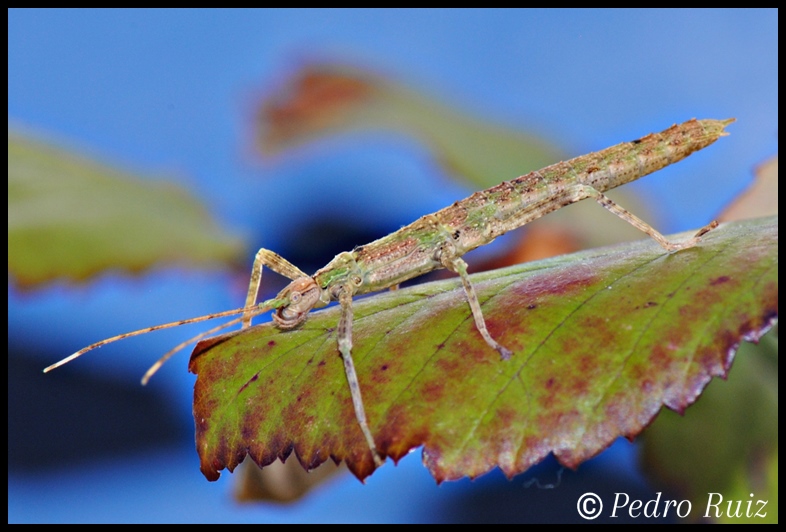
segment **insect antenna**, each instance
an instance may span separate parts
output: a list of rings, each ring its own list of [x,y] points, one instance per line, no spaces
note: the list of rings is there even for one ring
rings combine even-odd
[[[141,385],[146,385],[151,377],[157,372],[166,361],[178,352],[192,343],[197,342],[205,338],[214,334],[219,331],[237,324],[245,320],[270,310],[270,306],[264,306],[258,309],[255,308],[253,313],[236,318],[193,337],[179,344],[165,354],[149,368],[141,380]],[[243,311],[246,309],[239,309]]]
[[[253,311],[253,315],[257,315],[266,311],[272,308],[269,301],[262,304],[210,314],[194,318],[167,323],[117,335],[92,344],[49,366],[43,370],[44,374],[68,363],[90,351],[108,344],[131,337],[163,329],[175,327],[243,313]],[[242,320],[238,319],[230,322],[232,325]],[[225,326],[230,326],[226,324],[218,329],[216,329],[210,331],[219,330]],[[178,349],[183,349],[179,345]]]

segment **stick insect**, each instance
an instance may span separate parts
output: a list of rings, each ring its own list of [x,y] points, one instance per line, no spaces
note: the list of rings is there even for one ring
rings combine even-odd
[[[605,196],[603,192],[642,177],[680,160],[727,135],[724,128],[735,120],[692,120],[653,134],[547,167],[474,194],[376,241],[339,254],[327,265],[310,276],[277,254],[264,248],[259,250],[254,261],[245,306],[237,309],[151,327],[99,341],[46,368],[44,373],[56,368],[91,350],[115,341],[161,329],[238,314],[242,315],[178,345],[156,362],[142,378],[143,385],[174,354],[190,344],[238,323],[244,329],[250,326],[254,317],[271,310],[274,324],[282,330],[294,329],[305,322],[311,310],[338,300],[341,310],[337,332],[339,352],[343,362],[357,422],[377,466],[383,463],[368,424],[359,384],[352,358],[353,296],[397,287],[400,283],[436,269],[445,268],[459,275],[478,332],[488,346],[498,352],[503,361],[514,355],[489,334],[479,301],[469,277],[467,264],[461,257],[469,251],[493,241],[499,236],[560,208],[585,199],[591,199],[656,240],[669,253],[696,246],[703,235],[718,225],[715,221],[702,228],[692,237],[681,242],[670,242],[655,229]],[[256,304],[264,266],[292,280],[275,298]]]

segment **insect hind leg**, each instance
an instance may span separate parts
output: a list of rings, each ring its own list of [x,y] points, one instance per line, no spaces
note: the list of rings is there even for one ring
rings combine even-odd
[[[605,195],[589,185],[582,185],[581,192],[590,198],[594,199],[603,207],[648,235],[656,241],[668,252],[673,252],[692,247],[696,245],[705,234],[718,226],[718,222],[714,221],[700,229],[694,236],[681,242],[672,242],[667,239],[659,232],[651,226],[613,201]]]
[[[290,279],[295,280],[302,277],[309,277],[304,272],[276,253],[262,247],[256,254],[253,264],[245,307],[251,307],[255,305],[257,299],[262,277],[262,270],[265,265],[273,271]],[[254,316],[259,314],[251,310],[244,313],[242,321],[242,329],[249,327]]]

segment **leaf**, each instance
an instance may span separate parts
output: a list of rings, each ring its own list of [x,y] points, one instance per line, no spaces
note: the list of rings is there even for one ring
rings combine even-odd
[[[663,404],[679,413],[696,400],[712,376],[726,376],[739,342],[758,339],[777,317],[777,217],[726,224],[708,234],[699,246],[668,255],[650,239],[541,261],[472,276],[492,335],[515,354],[505,362],[480,339],[458,280],[436,282],[371,297],[355,303],[353,354],[372,434],[380,451],[396,460],[422,445],[424,463],[438,481],[478,476],[498,466],[509,476],[521,473],[553,452],[563,465],[575,467],[607,447],[620,435],[632,438],[651,422]],[[371,474],[375,468],[355,418],[336,343],[337,308],[315,313],[302,328],[285,332],[267,324],[200,342],[193,352],[189,370],[198,375],[193,403],[202,474],[214,481],[224,467],[232,471],[248,454],[262,467],[294,451],[303,466],[310,469],[330,458],[344,461],[360,480]]]
[[[447,171],[455,174],[479,188],[487,188],[500,182],[559,161],[561,153],[541,140],[517,130],[474,117],[443,103],[445,99],[427,95],[366,71],[344,65],[325,63],[306,66],[285,83],[279,91],[266,97],[259,105],[257,143],[263,155],[271,155],[321,137],[344,132],[364,130],[390,130],[412,136],[427,145]]]
[[[89,159],[9,131],[8,142],[8,255],[9,273],[20,286],[28,287],[59,279],[82,281],[110,268],[138,272],[161,263],[179,263],[214,265],[236,259],[243,250],[240,240],[222,231],[203,206],[185,190],[168,183],[146,181]]]
[[[317,468],[306,472],[293,456],[285,463],[277,461],[262,469],[257,467],[250,461],[241,465],[237,471],[239,473],[233,495],[235,500],[241,502],[291,502],[302,498],[311,490],[337,474],[346,472],[346,468],[331,462],[324,463]]]
[[[735,199],[719,216],[719,221],[729,221],[755,217],[771,216],[778,213],[778,157],[773,157],[755,169],[755,179],[746,190]]]

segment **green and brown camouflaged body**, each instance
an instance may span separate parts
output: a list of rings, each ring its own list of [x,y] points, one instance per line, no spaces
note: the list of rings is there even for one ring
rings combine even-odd
[[[353,278],[356,289],[355,293],[366,293],[385,289],[443,266],[438,256],[447,248],[452,248],[449,253],[459,256],[488,243],[503,234],[569,204],[588,198],[587,186],[602,192],[635,180],[676,162],[709,145],[725,134],[723,129],[734,120],[693,119],[663,131],[550,166],[478,192],[435,213],[427,215],[393,233],[375,241],[338,255],[327,266],[316,273],[314,278],[322,288],[336,285],[339,279]]]

